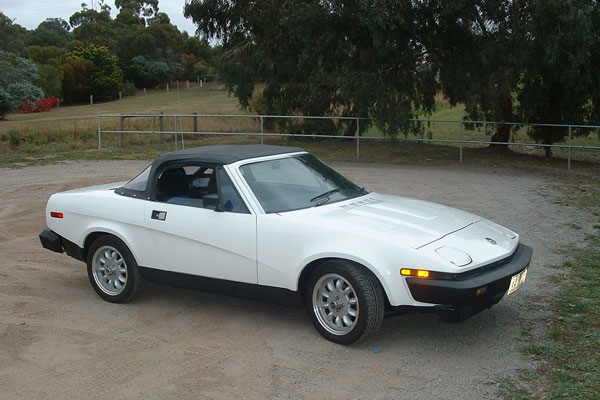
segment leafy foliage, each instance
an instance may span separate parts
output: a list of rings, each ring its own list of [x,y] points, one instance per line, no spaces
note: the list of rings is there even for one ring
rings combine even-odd
[[[115,0],[115,5],[118,9],[123,10],[130,10],[131,13],[136,16],[147,17],[151,17],[158,13],[158,0]]]
[[[13,23],[14,22],[0,11],[0,51],[9,52],[21,55],[23,55],[24,43],[23,37],[26,35],[27,30],[21,26]]]
[[[25,49],[29,59],[39,64],[57,65],[59,57],[67,53],[66,49],[54,46],[47,46],[43,47],[36,45],[26,47]]]
[[[0,71],[3,71],[0,75],[0,120],[6,114],[14,110],[26,100],[36,100],[43,96],[43,91],[32,83],[38,78],[36,71],[36,66],[28,60],[10,53],[0,51]]]
[[[460,0],[452,1],[434,0],[389,2],[372,0],[357,2],[337,0],[314,2],[294,0],[281,3],[264,0],[192,0],[185,6],[185,15],[191,17],[205,36],[222,42],[225,52],[221,60],[221,73],[228,87],[244,106],[248,106],[257,83],[265,82],[264,105],[268,113],[366,116],[375,117],[386,133],[393,134],[413,127],[405,121],[411,117],[432,111],[434,94],[440,89],[453,105],[464,103],[468,119],[507,122],[517,121],[568,124],[592,122],[600,117],[600,96],[595,88],[600,84],[600,73],[596,66],[600,60],[600,3],[594,0]],[[529,133],[537,142],[548,144],[562,140],[567,132],[565,128],[535,127]],[[510,125],[494,125],[493,141],[509,142],[511,130]]]
[[[107,47],[90,44],[84,47],[77,48],[63,57],[64,62],[63,67],[64,76],[63,81],[63,87],[65,98],[69,101],[84,101],[87,96],[92,95],[98,100],[110,100],[116,98],[120,89],[122,80],[122,71],[118,68],[116,57],[110,53]]]
[[[595,7],[597,12],[598,5],[591,1],[540,0],[531,2],[531,17],[528,21],[527,31],[534,38],[529,41],[528,56],[524,62],[520,84],[517,91],[519,117],[530,122],[563,124],[578,121],[586,122],[599,117],[591,112],[590,105],[593,101],[592,76],[600,59],[594,59],[589,51],[598,41],[598,25],[594,26],[590,18],[591,12]],[[569,129],[563,127],[534,127],[529,132],[530,136],[537,141],[546,144],[562,141]],[[575,134],[587,134],[590,130],[574,131]]]
[[[60,18],[48,18],[40,24],[35,30],[27,32],[26,39],[26,45],[30,46],[34,45],[43,47],[48,46],[63,47],[67,41],[72,40],[73,35],[70,31],[70,25],[64,20]]]
[[[181,32],[172,24],[168,15],[159,11],[159,0],[116,0],[115,5],[119,11],[116,18],[111,18],[111,7],[103,0],[96,0],[96,8],[82,2],[82,8],[71,16],[68,22],[59,18],[47,18],[34,30],[27,30],[0,12],[0,49],[28,58],[38,64],[39,78],[34,82],[51,95],[65,97],[66,102],[87,102],[91,93],[98,100],[114,99],[119,90],[130,95],[135,93],[134,81],[140,87],[149,87],[173,79],[184,79],[195,80],[198,75],[215,74],[215,53],[208,42]],[[79,54],[81,48],[89,48],[90,44],[108,49],[104,55]],[[116,69],[113,64],[105,55],[116,56]],[[135,69],[140,66],[144,67],[139,72]]]
[[[524,53],[525,34],[522,19],[526,2],[498,1],[458,0],[449,5],[441,0],[432,0],[423,3],[420,12],[420,23],[423,27],[423,39],[431,55],[430,61],[439,74],[442,91],[453,106],[461,103],[465,104],[468,120],[511,122],[515,120],[516,114],[513,97],[513,92],[517,87],[520,77],[519,65]],[[493,140],[505,142],[509,140],[510,126],[499,125],[497,133]]]
[[[423,41],[428,49],[433,67],[438,70],[442,89],[452,104],[464,103],[468,119],[505,122],[520,121],[535,123],[573,124],[593,122],[600,114],[592,111],[590,106],[598,103],[594,82],[595,66],[600,59],[600,52],[595,54],[590,49],[598,48],[598,22],[599,4],[592,0],[532,0],[516,2],[509,0],[460,0],[450,3],[440,0],[430,0],[421,3],[420,23],[423,27]],[[530,136],[539,143],[550,144],[563,140],[569,130],[559,127],[534,127],[529,132]],[[498,125],[492,141],[509,142],[511,126]],[[590,130],[574,133],[587,135]]]
[[[309,2],[298,0],[284,2],[256,1],[207,1],[193,0],[185,6],[185,15],[193,18],[201,32],[208,37],[222,41],[225,53],[221,59],[221,75],[229,88],[246,108],[257,84],[264,82],[265,88],[263,93],[267,112],[287,114],[299,112],[305,115],[347,115],[364,117],[375,116],[381,128],[392,135],[412,127],[408,120],[416,116],[415,109],[427,113],[433,109],[436,89],[435,74],[426,64],[426,51],[417,39],[418,32],[414,22],[416,18],[412,2],[376,2],[372,1],[350,2],[341,1]]]
[[[47,96],[58,97],[62,95],[62,81],[63,77],[61,71],[51,65],[40,65],[37,70],[38,77],[35,81],[35,84],[41,88]]]
[[[147,88],[156,86],[160,83],[167,82],[173,77],[173,71],[165,62],[149,61],[142,56],[133,57],[132,65],[134,73],[134,81],[137,88]]]
[[[74,28],[73,32],[77,40],[88,43],[105,43],[111,36],[111,29],[110,24],[111,20],[110,13],[110,6],[104,4],[103,0],[100,0],[100,11],[88,8],[86,3],[82,3],[82,10],[75,13],[69,19],[70,25]]]
[[[76,102],[83,102],[89,99],[90,92],[89,87],[87,82],[92,70],[93,66],[91,62],[82,58],[70,57],[62,59],[61,69],[63,76],[63,93],[66,101],[71,103]]]
[[[28,101],[24,101],[20,108],[23,111],[27,113],[45,112],[49,111],[53,108],[57,107],[59,103],[59,99],[55,97],[51,97],[49,98],[42,98],[34,102]]]

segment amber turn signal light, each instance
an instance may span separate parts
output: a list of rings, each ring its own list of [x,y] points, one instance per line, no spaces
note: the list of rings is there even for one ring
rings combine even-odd
[[[401,275],[406,276],[414,276],[422,278],[428,278],[429,276],[429,271],[425,270],[417,270],[404,268],[400,270]]]

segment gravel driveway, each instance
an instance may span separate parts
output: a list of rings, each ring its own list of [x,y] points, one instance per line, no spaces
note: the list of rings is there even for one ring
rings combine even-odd
[[[458,325],[441,322],[436,315],[407,315],[385,319],[380,334],[363,344],[346,347],[327,342],[315,331],[305,310],[150,284],[142,295],[130,304],[118,305],[102,301],[89,285],[84,264],[68,257],[42,249],[36,236],[45,227],[44,210],[49,194],[72,188],[128,179],[146,167],[147,161],[106,161],[102,162],[70,162],[17,169],[0,169],[0,399],[72,398],[175,398],[378,399],[471,399],[496,398],[498,381],[532,365],[522,354],[522,329],[543,329],[555,288],[547,276],[560,274],[554,266],[562,263],[564,255],[558,251],[566,245],[582,243],[592,217],[579,209],[554,204],[559,193],[550,179],[507,169],[421,167],[355,163],[332,164],[337,170],[370,190],[414,197],[453,206],[491,219],[520,233],[523,242],[534,247],[534,257],[526,285],[497,305]]]

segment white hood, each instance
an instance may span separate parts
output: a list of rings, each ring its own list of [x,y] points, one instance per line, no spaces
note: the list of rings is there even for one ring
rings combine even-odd
[[[481,220],[482,218],[472,214],[434,203],[396,196],[373,193],[353,200],[336,203],[297,212],[285,213],[289,216],[293,215],[303,218],[318,217],[321,226],[326,226],[346,232],[359,232],[363,235],[373,238],[379,237],[385,240],[392,240],[399,245],[407,246],[416,249]]]

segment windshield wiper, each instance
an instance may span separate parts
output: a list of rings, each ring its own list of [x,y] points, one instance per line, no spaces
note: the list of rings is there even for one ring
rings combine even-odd
[[[316,204],[315,203],[315,207],[322,205],[329,201],[330,196],[335,193],[339,192],[342,190],[340,188],[337,188],[330,190],[314,197],[310,199],[310,202],[321,200]]]

